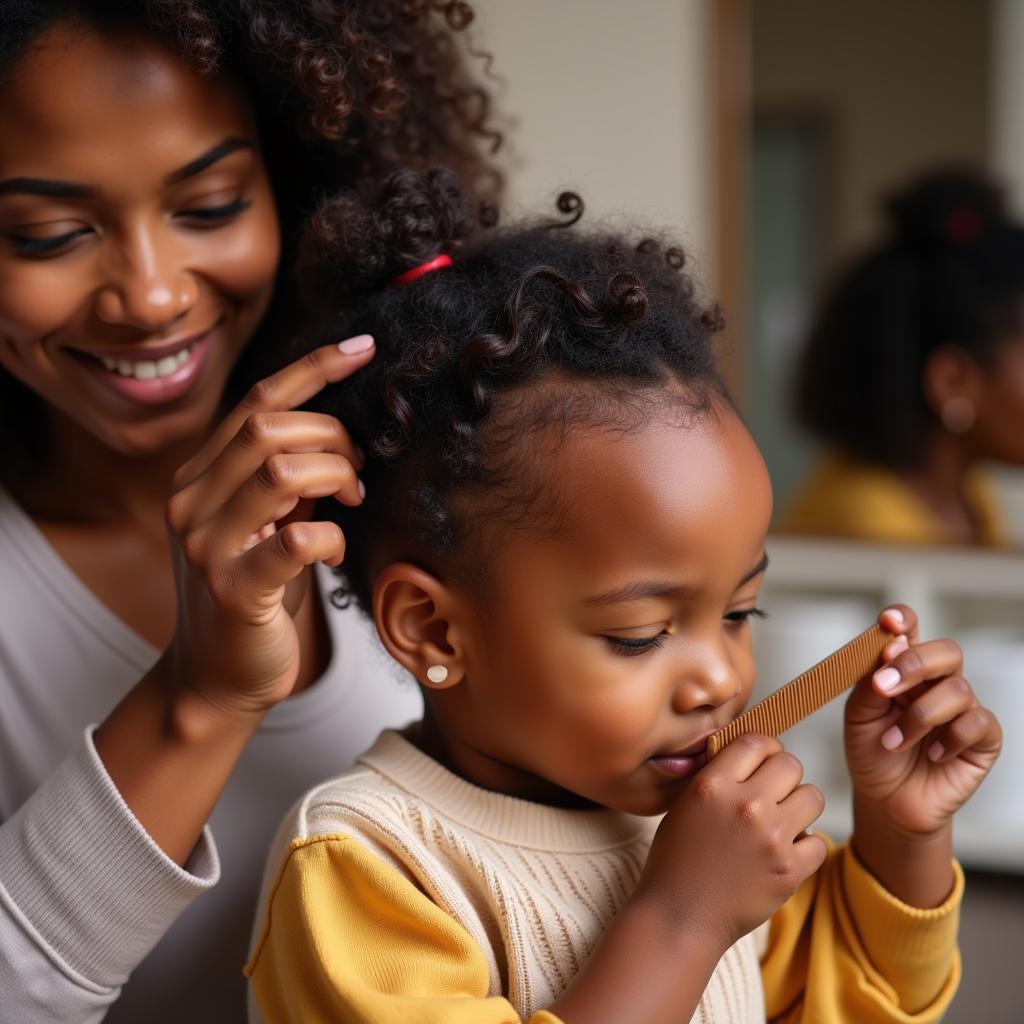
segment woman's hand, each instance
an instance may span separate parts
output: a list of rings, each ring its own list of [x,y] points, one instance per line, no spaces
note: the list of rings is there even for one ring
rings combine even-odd
[[[721,946],[718,954],[769,918],[823,862],[828,851],[822,838],[804,833],[824,810],[824,797],[816,787],[802,783],[803,769],[799,759],[784,750],[778,740],[753,733],[738,737],[691,780],[660,824],[637,890],[637,898],[653,898],[672,909],[677,921]]]
[[[951,639],[919,643],[916,614],[907,606],[894,606],[881,614],[879,622],[896,635],[883,654],[883,665],[867,683],[856,688],[846,704],[845,747],[854,793],[863,804],[872,803],[897,826],[915,834],[930,834],[943,827],[977,788],[995,761],[1001,748],[1001,727],[992,712],[981,706],[969,682],[963,676],[963,653]]]
[[[309,590],[307,567],[321,561],[334,567],[343,559],[345,540],[334,523],[306,521],[315,499],[333,495],[346,505],[359,505],[363,492],[357,473],[362,460],[341,424],[331,416],[292,411],[322,389],[351,375],[373,358],[373,339],[362,335],[337,345],[323,346],[256,385],[192,459],[179,471],[167,510],[178,596],[178,621],[172,642],[162,661],[162,677],[194,693],[220,711],[258,716],[292,692],[301,662],[298,639],[292,616]]]
[[[916,614],[907,606],[893,606],[882,613],[879,622],[896,636],[883,653],[883,666],[853,691],[846,705],[845,749],[854,792],[853,848],[863,863],[888,890],[909,905],[933,908],[944,901],[952,886],[951,817],[979,786],[1001,749],[1001,727],[992,712],[981,706],[969,683],[962,677],[962,652],[951,640],[919,643]]]

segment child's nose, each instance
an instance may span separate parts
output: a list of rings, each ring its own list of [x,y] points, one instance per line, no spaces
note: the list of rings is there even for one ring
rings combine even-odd
[[[689,712],[703,708],[718,708],[736,696],[741,688],[739,678],[731,662],[715,644],[700,651],[682,670],[673,695],[673,709],[681,713]]]

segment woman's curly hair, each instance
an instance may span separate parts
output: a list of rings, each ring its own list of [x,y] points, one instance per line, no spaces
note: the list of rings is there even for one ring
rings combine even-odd
[[[285,248],[278,297],[259,334],[248,347],[229,388],[228,399],[236,398],[248,383],[279,365],[282,332],[293,333],[297,307],[290,286],[291,252],[306,218],[323,196],[354,183],[382,178],[397,168],[445,162],[479,195],[498,194],[502,177],[491,159],[503,139],[495,126],[489,93],[471,77],[467,57],[476,58],[486,72],[490,57],[461,44],[456,35],[474,19],[471,6],[461,0],[0,0],[0,84],[45,30],[65,19],[100,28],[139,27],[172,47],[194,71],[207,77],[224,71],[238,78],[255,111],[279,208]],[[25,470],[43,458],[45,450],[21,451],[20,439],[43,438],[41,404],[37,396],[0,371],[0,433],[7,439],[3,470],[15,472],[14,455]]]
[[[581,422],[624,431],[641,428],[658,409],[689,421],[714,414],[714,398],[728,399],[715,367],[712,337],[721,325],[720,313],[698,301],[680,250],[656,240],[569,229],[583,211],[578,196],[562,195],[559,206],[569,219],[477,232],[449,171],[397,172],[374,194],[352,192],[329,201],[314,219],[318,240],[307,253],[320,283],[343,309],[327,337],[368,331],[378,342],[376,358],[351,379],[330,387],[311,405],[338,416],[368,456],[362,475],[368,496],[358,510],[324,502],[322,513],[342,525],[348,540],[343,589],[368,611],[372,585],[368,568],[381,542],[424,565],[476,573],[480,561],[474,524],[485,518],[515,527],[546,528],[558,514],[558,501],[540,468],[543,438],[555,444]],[[443,252],[454,256],[453,264],[405,284],[388,283],[393,276]]]

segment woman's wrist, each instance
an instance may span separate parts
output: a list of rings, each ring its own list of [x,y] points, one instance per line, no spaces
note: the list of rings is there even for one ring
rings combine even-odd
[[[854,824],[851,846],[859,861],[893,896],[910,906],[927,909],[941,905],[948,897],[954,884],[952,849],[952,825],[950,821],[931,833],[914,833],[893,822],[884,809],[854,794]]]
[[[239,757],[264,717],[265,713],[245,713],[210,702],[187,687],[170,686],[164,674],[165,667],[158,663],[123,699],[94,733],[94,746],[110,778],[138,822],[165,854],[181,866],[187,861]]]

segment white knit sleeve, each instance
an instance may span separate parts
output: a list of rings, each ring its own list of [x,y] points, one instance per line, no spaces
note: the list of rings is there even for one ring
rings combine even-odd
[[[90,727],[78,748],[0,829],[0,1013],[0,1024],[89,1024],[101,1020],[131,972],[189,904],[218,881],[219,865],[213,837],[206,828],[184,869],[176,864],[160,850],[128,809],[95,750]]]

